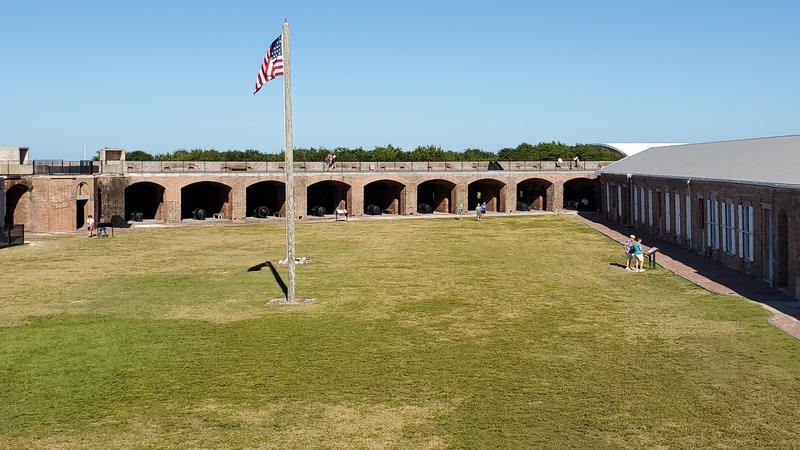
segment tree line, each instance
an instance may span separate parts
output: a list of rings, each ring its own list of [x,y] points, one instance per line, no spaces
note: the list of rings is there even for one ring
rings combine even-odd
[[[585,161],[615,161],[625,156],[600,145],[580,144],[569,146],[560,142],[543,142],[536,145],[523,143],[514,148],[504,148],[495,153],[478,149],[466,149],[462,151],[444,150],[438,146],[421,146],[409,152],[390,145],[376,147],[372,150],[365,150],[361,147],[353,149],[341,147],[331,149],[323,148],[294,148],[293,153],[294,161],[324,161],[329,154],[335,154],[338,162],[380,162],[447,161],[551,161],[561,158],[565,161],[571,160],[576,156]],[[180,149],[170,153],[152,155],[146,151],[138,150],[126,152],[126,159],[130,161],[285,161],[284,152],[276,153],[266,153],[251,149],[242,151],[236,150],[220,151],[213,149],[196,149],[190,150]]]

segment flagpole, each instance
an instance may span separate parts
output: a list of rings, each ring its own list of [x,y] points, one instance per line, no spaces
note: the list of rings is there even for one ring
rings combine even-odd
[[[289,24],[286,20],[283,25],[282,38],[282,44],[284,71],[285,124],[285,179],[286,201],[286,232],[288,269],[287,302],[295,303],[296,273],[295,240],[294,187],[293,164],[292,131],[291,92],[289,34]]]

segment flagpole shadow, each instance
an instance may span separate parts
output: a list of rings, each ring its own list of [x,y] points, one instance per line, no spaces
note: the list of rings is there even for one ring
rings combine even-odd
[[[281,276],[278,272],[276,268],[270,260],[265,262],[249,268],[248,272],[260,271],[262,268],[267,267],[269,268],[273,276],[280,287],[284,295],[284,297],[288,298],[288,288]]]

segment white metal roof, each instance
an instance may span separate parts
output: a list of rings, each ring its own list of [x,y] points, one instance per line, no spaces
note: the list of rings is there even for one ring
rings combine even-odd
[[[800,136],[785,136],[744,140],[680,145],[664,147],[652,147],[639,153],[616,162],[600,170],[600,173],[646,175],[668,177],[731,181],[760,184],[800,186]]]

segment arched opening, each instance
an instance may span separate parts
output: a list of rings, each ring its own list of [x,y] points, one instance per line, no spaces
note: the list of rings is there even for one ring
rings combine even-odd
[[[456,184],[445,180],[436,179],[424,182],[418,185],[417,192],[417,212],[422,213],[431,213],[435,212],[450,213],[458,212],[453,210],[452,199],[455,195]]]
[[[551,181],[544,179],[532,178],[521,182],[517,184],[517,201],[516,210],[521,211],[536,210],[543,211],[552,210],[552,205],[554,193],[554,185]]]
[[[285,183],[276,181],[263,181],[248,186],[246,190],[246,214],[249,217],[264,218],[271,216],[285,216],[286,198]]]
[[[8,189],[6,193],[6,208],[4,220],[6,225],[21,224],[28,226],[27,220],[29,216],[30,200],[30,188],[23,184],[16,184]]]
[[[367,184],[364,188],[364,202],[365,214],[369,214],[373,215],[380,214],[398,214],[405,209],[404,192],[405,186],[399,182],[388,180],[380,180]]]
[[[789,276],[789,255],[788,224],[788,216],[785,210],[781,209],[777,214],[776,239],[776,256],[775,275],[774,282],[776,287],[784,287],[788,286]]]
[[[482,179],[473,182],[468,185],[468,201],[467,209],[474,209],[475,205],[479,205],[485,202],[487,211],[501,212],[506,210],[505,199],[504,201],[506,185],[500,181],[489,179]]]
[[[599,207],[599,181],[595,179],[577,178],[568,181],[564,183],[564,207],[569,209],[597,211]]]
[[[202,219],[216,215],[220,215],[227,218],[231,217],[230,197],[231,193],[231,187],[217,182],[204,181],[191,184],[186,186],[181,189],[181,219]]]
[[[76,191],[75,226],[76,230],[82,228],[87,222],[88,216],[93,213],[89,207],[90,191],[89,185],[82,182],[78,184]]]
[[[158,184],[150,182],[137,182],[126,187],[124,193],[125,219],[134,221],[149,220],[165,221],[165,213],[164,198],[165,188]]]
[[[317,182],[307,187],[307,215],[312,216],[322,216],[333,213],[338,208],[347,209],[350,202],[351,186],[342,182],[330,180]]]

